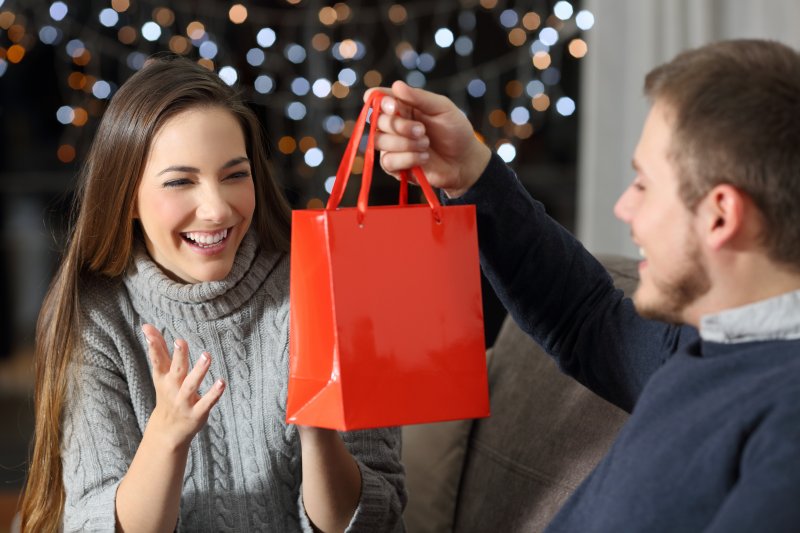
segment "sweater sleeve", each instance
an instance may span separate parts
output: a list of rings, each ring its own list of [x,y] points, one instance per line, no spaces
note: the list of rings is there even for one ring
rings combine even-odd
[[[404,470],[400,462],[401,446],[401,437],[400,428],[382,428],[376,429],[345,432],[341,433],[344,443],[356,460],[361,473],[362,483],[361,495],[357,509],[346,531],[353,533],[381,531],[389,532],[404,531],[402,515],[407,499],[404,481]]]
[[[64,531],[114,531],[116,522],[115,509],[116,491],[132,460],[141,438],[130,396],[126,377],[119,362],[116,349],[110,339],[90,327],[85,333],[79,361],[73,365],[63,423],[62,451],[63,479],[66,496],[63,519]]]
[[[641,318],[635,311],[631,300],[614,287],[612,278],[592,255],[586,251],[577,239],[547,215],[542,204],[532,199],[512,171],[494,154],[481,178],[463,197],[445,203],[472,203],[476,205],[481,266],[501,301],[520,327],[555,357],[561,369],[606,399],[626,410],[630,411],[649,377],[678,347],[696,338],[692,328],[679,328]]]

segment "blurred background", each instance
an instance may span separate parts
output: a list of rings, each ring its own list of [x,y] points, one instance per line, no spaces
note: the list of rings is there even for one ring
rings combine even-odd
[[[316,0],[231,1],[101,0],[86,1],[0,0],[0,335],[0,492],[5,492],[9,514],[24,479],[27,448],[31,432],[31,352],[39,306],[64,244],[75,178],[102,114],[118,87],[153,54],[166,51],[190,57],[218,73],[225,82],[238,88],[256,111],[266,131],[273,166],[294,209],[323,207],[366,89],[399,80],[450,96],[470,118],[478,135],[525,176],[526,184],[566,226],[574,226],[579,75],[579,65],[588,50],[584,35],[594,24],[593,15],[574,1],[429,0],[332,2]],[[396,203],[397,181],[377,175],[369,198],[372,204]],[[487,341],[490,345],[504,314],[487,285],[485,292]],[[363,161],[359,155],[344,204],[354,205]]]
[[[481,138],[517,171],[525,187],[594,252],[634,254],[625,227],[613,219],[612,204],[631,178],[630,159],[648,105],[640,94],[644,73],[682,50],[721,38],[770,37],[800,47],[800,4],[792,0],[766,0],[757,3],[743,0],[355,0],[344,2],[313,0],[227,1],[215,0],[0,0],[0,383],[0,533],[4,530],[23,482],[31,427],[31,355],[36,315],[63,245],[75,177],[105,107],[117,88],[154,53],[169,51],[195,59],[241,90],[263,123],[274,168],[294,209],[322,207],[367,88],[402,79],[413,85],[448,95],[466,113]],[[488,286],[484,292],[487,342],[491,344],[504,314]],[[396,203],[397,183],[377,175],[370,198],[372,204]],[[345,203],[353,205],[363,160],[358,157]]]

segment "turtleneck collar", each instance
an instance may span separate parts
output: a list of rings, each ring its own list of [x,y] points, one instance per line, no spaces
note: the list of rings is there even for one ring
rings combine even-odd
[[[273,251],[268,253],[260,252],[257,237],[252,229],[245,236],[238,250],[229,274],[223,280],[188,284],[175,281],[168,277],[149,255],[141,242],[134,249],[133,260],[124,277],[124,281],[136,308],[151,309],[192,321],[204,321],[217,319],[230,314],[240,308],[264,282],[279,260],[281,253]]]

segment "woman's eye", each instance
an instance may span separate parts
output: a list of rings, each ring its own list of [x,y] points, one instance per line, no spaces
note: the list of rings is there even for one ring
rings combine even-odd
[[[178,179],[170,180],[166,182],[162,185],[166,188],[170,188],[183,186],[191,183],[190,179],[184,178],[180,178]]]
[[[226,179],[233,179],[246,178],[250,177],[250,172],[248,171],[239,171],[241,172],[236,172],[226,177]]]

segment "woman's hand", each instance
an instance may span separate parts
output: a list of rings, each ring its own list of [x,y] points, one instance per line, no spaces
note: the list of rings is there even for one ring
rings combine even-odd
[[[451,197],[458,197],[468,190],[478,179],[487,165],[491,155],[490,149],[476,137],[472,127],[464,113],[450,100],[444,96],[408,86],[405,82],[397,81],[392,85],[391,90],[382,89],[387,95],[381,102],[382,113],[378,120],[379,133],[376,137],[376,148],[381,151],[380,163],[385,171],[395,176],[402,170],[417,166],[422,167],[431,185],[443,189]],[[365,95],[366,100],[369,96],[369,90]]]
[[[206,422],[210,411],[217,402],[224,390],[224,383],[220,379],[202,397],[197,392],[210,366],[210,356],[205,352],[193,369],[189,370],[188,346],[184,340],[177,340],[171,359],[164,338],[154,326],[145,323],[142,328],[148,344],[148,355],[152,364],[152,372],[156,393],[156,404],[143,434],[141,442],[127,472],[117,490],[115,502],[117,529],[124,531],[174,531],[178,518],[182,485],[191,440]]]
[[[165,340],[158,330],[150,324],[144,324],[142,329],[149,345],[148,354],[151,360],[153,371],[153,379],[156,391],[156,405],[147,427],[160,435],[166,445],[173,448],[187,447],[196,433],[205,425],[210,411],[220,398],[225,388],[224,382],[219,380],[201,397],[198,391],[210,365],[210,355],[204,352],[193,368],[189,371],[189,358],[187,342],[176,339],[171,359]]]

